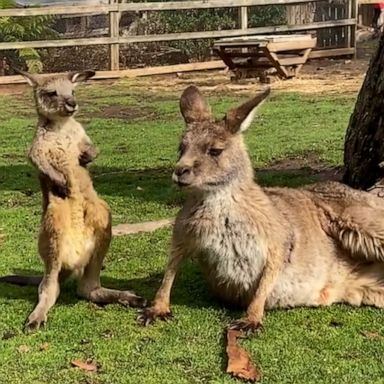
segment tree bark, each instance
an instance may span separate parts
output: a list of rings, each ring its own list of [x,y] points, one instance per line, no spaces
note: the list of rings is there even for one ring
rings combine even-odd
[[[384,154],[384,45],[384,35],[382,35],[377,50],[372,58],[364,81],[357,100],[353,114],[351,116],[345,138],[344,157],[344,165],[345,169],[343,179],[345,183],[355,188],[362,189],[368,189],[384,177],[384,170],[383,166]]]

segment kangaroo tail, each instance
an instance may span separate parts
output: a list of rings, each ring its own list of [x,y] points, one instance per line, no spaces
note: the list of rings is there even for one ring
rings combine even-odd
[[[40,283],[43,277],[41,276],[29,276],[13,275],[10,275],[6,276],[0,277],[0,283],[6,283],[23,286],[38,286]]]

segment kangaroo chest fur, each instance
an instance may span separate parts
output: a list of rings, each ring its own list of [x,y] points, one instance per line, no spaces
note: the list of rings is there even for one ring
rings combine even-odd
[[[52,131],[43,129],[38,134],[42,135],[41,140],[48,143],[53,143],[49,147],[52,152],[55,148],[59,152],[62,157],[66,151],[74,155],[78,152],[78,148],[79,142],[87,138],[88,138],[84,129],[81,124],[74,120],[63,123],[60,127]]]
[[[257,232],[257,228],[249,222],[245,211],[231,193],[220,193],[205,198],[193,211],[192,217],[188,221],[190,225],[189,231],[190,239],[193,243],[193,257],[197,259],[213,290],[225,301],[237,303],[253,293],[257,286],[266,258],[266,253],[264,244]]]

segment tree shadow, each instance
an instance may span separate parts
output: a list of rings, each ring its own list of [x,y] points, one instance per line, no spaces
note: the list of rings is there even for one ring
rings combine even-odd
[[[110,196],[127,197],[131,199],[150,202],[153,201],[172,206],[181,204],[182,198],[182,193],[172,182],[171,178],[172,170],[168,168],[153,168],[140,170],[93,166],[90,170],[95,188],[100,196]],[[31,196],[40,193],[40,186],[38,181],[37,174],[33,168],[27,164],[19,164],[15,165],[0,166],[0,191],[7,191],[11,192],[18,191],[28,196]]]
[[[180,205],[183,200],[183,193],[173,184],[171,179],[172,169],[164,167],[145,169],[125,169],[117,167],[108,167],[92,166],[90,170],[96,191],[102,196],[108,196],[127,197],[134,200],[149,202],[157,202],[171,206]],[[320,170],[309,167],[300,167],[289,169],[283,169],[265,168],[256,170],[256,178],[261,185],[268,186],[284,186],[295,187],[321,180],[334,180],[339,178],[340,168],[325,168]],[[14,165],[0,166],[0,191],[19,191],[28,196],[41,193],[35,170],[27,164]]]

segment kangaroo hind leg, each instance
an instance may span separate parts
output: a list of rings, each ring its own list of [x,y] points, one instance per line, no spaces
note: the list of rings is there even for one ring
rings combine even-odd
[[[83,298],[97,304],[106,304],[117,303],[128,306],[135,307],[142,307],[146,305],[146,301],[142,297],[138,296],[132,291],[123,291],[101,287],[100,276],[100,272],[102,268],[104,258],[109,246],[110,238],[103,235],[101,241],[98,242],[98,246],[96,249],[84,271],[84,273],[79,282],[78,287],[78,295]]]
[[[384,262],[384,209],[376,209],[368,207],[347,207],[333,226],[333,231],[342,245],[342,247],[351,253],[352,257],[366,261],[377,261]]]
[[[342,301],[355,306],[367,305],[379,308],[384,308],[384,269],[382,265],[377,263],[370,263],[368,264],[361,264],[356,267],[349,281],[348,280],[344,286],[345,290]]]
[[[60,290],[60,286],[59,282],[60,278],[60,273],[61,265],[57,262],[53,262],[46,265],[46,270],[38,289],[38,303],[33,311],[28,318],[27,322],[25,326],[25,331],[29,332],[37,330],[46,323],[48,311],[50,310],[55,303],[59,295]]]

